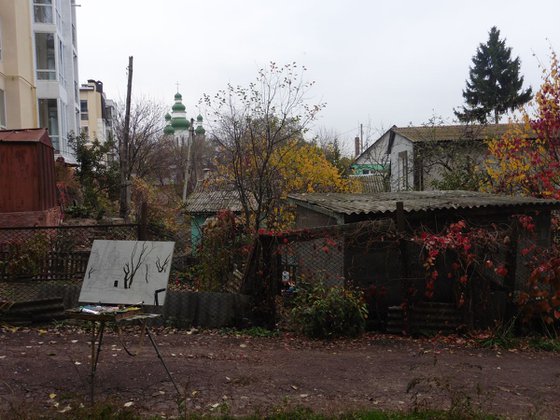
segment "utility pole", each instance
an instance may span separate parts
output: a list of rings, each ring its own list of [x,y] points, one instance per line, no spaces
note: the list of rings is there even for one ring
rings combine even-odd
[[[120,163],[121,179],[120,202],[120,209],[119,213],[122,218],[127,219],[129,214],[130,199],[129,158],[129,142],[131,97],[133,66],[133,56],[129,56],[129,64],[127,68],[128,74],[128,78],[126,104],[123,139],[120,142]]]

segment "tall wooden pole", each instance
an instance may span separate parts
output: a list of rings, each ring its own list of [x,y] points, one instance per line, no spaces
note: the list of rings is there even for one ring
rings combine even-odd
[[[120,160],[121,180],[120,203],[120,217],[127,219],[129,214],[130,192],[130,179],[129,156],[129,142],[130,120],[131,97],[133,66],[133,57],[129,56],[127,91],[124,130],[123,137],[120,146]]]

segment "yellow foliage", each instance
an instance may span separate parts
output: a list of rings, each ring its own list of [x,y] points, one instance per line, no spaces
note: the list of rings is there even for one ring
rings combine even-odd
[[[181,203],[177,194],[172,188],[167,190],[163,187],[155,186],[140,178],[133,178],[132,183],[132,198],[137,214],[139,214],[140,208],[143,202],[146,202],[148,207],[148,223],[159,226],[174,234],[178,233],[182,229],[184,230],[184,213],[181,209]]]
[[[282,176],[284,187],[282,193],[283,199],[290,193],[336,192],[354,192],[358,190],[359,184],[353,180],[343,179],[335,166],[326,159],[322,150],[313,144],[290,141],[274,155],[274,160]]]
[[[528,109],[523,110],[522,117],[522,123],[514,126],[500,138],[488,142],[488,155],[486,166],[489,177],[489,184],[484,187],[489,191],[528,195],[542,197],[551,197],[560,198],[560,142],[559,138],[560,116],[560,89],[559,64],[556,54],[552,51],[551,66],[550,71],[543,71],[543,82],[534,99],[536,107],[530,116]]]

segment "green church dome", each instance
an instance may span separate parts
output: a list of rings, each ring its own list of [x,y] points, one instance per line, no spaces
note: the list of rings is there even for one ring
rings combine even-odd
[[[186,118],[182,117],[171,118],[171,126],[176,130],[188,129],[190,126],[190,124]]]
[[[197,119],[197,122],[202,122],[203,120],[203,119],[202,115],[199,114],[196,119]]]
[[[169,135],[173,135],[175,131],[173,127],[169,124],[165,126],[164,131],[163,129],[164,134]]]
[[[166,113],[165,118],[166,121],[170,121],[172,117],[171,116],[169,113]]]
[[[178,92],[177,92],[174,97],[175,100],[182,100],[182,95]]]
[[[205,134],[205,130],[202,126],[198,126],[195,130],[195,132],[197,135],[201,135]]]
[[[184,112],[186,109],[185,105],[179,102],[176,102],[172,107],[172,111],[177,112]]]

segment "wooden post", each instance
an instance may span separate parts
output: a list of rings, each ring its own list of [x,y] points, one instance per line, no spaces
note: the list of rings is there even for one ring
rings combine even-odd
[[[147,235],[148,213],[148,207],[147,202],[143,201],[141,205],[140,217],[138,221],[138,240],[142,241],[146,241],[147,239]]]
[[[399,239],[399,245],[401,256],[401,280],[403,304],[403,328],[405,333],[410,333],[410,295],[409,290],[411,286],[409,278],[409,261],[406,241],[404,237],[406,229],[406,221],[404,211],[404,203],[400,201],[396,203],[396,218],[397,230],[400,236]]]
[[[133,65],[133,58],[131,55],[129,59],[127,92],[123,139],[120,142],[120,163],[121,179],[120,202],[120,208],[119,212],[120,216],[126,220],[128,218],[130,198],[130,183],[129,174],[130,170],[129,165],[129,142],[130,120],[131,96],[132,83]]]

